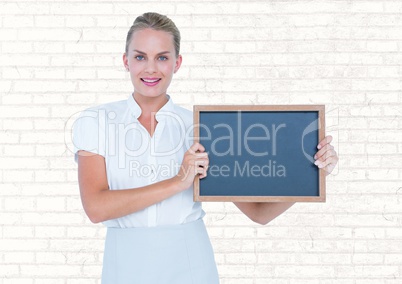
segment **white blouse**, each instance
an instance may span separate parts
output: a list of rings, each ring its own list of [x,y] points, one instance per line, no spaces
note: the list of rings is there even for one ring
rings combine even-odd
[[[111,190],[127,189],[140,187],[171,178],[178,173],[184,154],[191,145],[193,140],[193,119],[192,112],[174,104],[171,99],[156,113],[157,126],[152,137],[137,119],[141,114],[141,109],[131,94],[128,99],[101,105],[84,110],[74,124],[73,129],[73,137],[75,160],[77,161],[79,149],[101,155],[105,158],[108,185]],[[109,227],[148,227],[181,224],[197,220],[205,215],[200,202],[193,202],[193,187],[190,188],[169,198],[140,211],[116,219],[105,221],[104,224]]]

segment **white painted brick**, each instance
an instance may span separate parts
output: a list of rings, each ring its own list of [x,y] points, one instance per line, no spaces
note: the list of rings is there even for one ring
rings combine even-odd
[[[41,197],[36,199],[37,201],[37,211],[49,211],[53,212],[58,211],[64,211],[65,213],[65,198],[63,197]]]
[[[62,5],[55,3],[50,5],[50,14],[58,15],[59,14],[63,15],[67,10],[69,14],[83,15],[81,14],[99,15],[110,14],[113,9],[113,4],[109,3],[75,3],[67,2]]]
[[[366,13],[368,12],[379,13],[383,11],[383,4],[378,2],[368,1],[359,1],[351,3],[351,12],[359,13],[363,12]]]
[[[65,18],[65,26],[68,27],[74,27],[82,29],[82,28],[87,27],[93,27],[96,25],[96,21],[97,17],[89,16],[89,15],[84,17],[81,15],[69,15],[69,16]],[[115,20],[118,21],[118,19]]]
[[[353,264],[368,265],[383,264],[384,262],[384,255],[380,254],[353,254],[352,259]]]
[[[54,56],[50,58],[50,65],[53,66],[84,66],[88,67],[95,66],[108,66],[112,65],[113,59],[112,57],[108,56],[97,56],[97,60],[94,60],[93,56],[83,56],[72,54],[68,55],[60,55]]]
[[[381,41],[370,41],[368,42],[367,43],[367,50],[371,52],[394,52],[398,50],[398,46],[396,42],[392,41],[385,42]]]
[[[229,278],[224,277],[226,278],[221,278],[220,281],[221,284],[226,284],[230,283],[237,284],[241,283],[248,284],[252,284],[254,283],[252,279],[238,278]]]
[[[393,154],[397,152],[397,144],[376,144],[372,143],[365,146],[368,154]]]
[[[22,54],[27,53],[32,54],[33,50],[33,48],[32,44],[24,44],[24,45],[19,42],[2,42],[2,52],[6,54],[14,54],[12,53]]]
[[[70,68],[66,70],[66,78],[71,79],[92,79],[96,78],[96,73],[97,71],[92,68]]]
[[[33,129],[38,130],[59,130],[64,129],[65,123],[66,123],[65,119],[61,118],[43,119],[37,118],[32,122],[34,122],[34,126]]]
[[[346,264],[351,264],[352,262],[352,258],[351,254],[347,253],[330,253],[326,254],[320,254],[320,261],[325,264],[335,264],[339,265]]]
[[[320,265],[316,266],[296,266],[288,265],[286,266],[277,266],[274,268],[275,272],[275,275],[286,275],[286,277],[317,277],[321,278],[331,276],[333,277],[335,274],[335,270],[333,267]]]
[[[386,231],[386,236],[389,238],[396,239],[401,237],[402,235],[402,229],[398,227],[399,228],[388,228],[384,231]]]
[[[23,61],[26,66],[45,66],[47,65],[49,60],[49,56],[45,55],[31,54],[30,55],[24,54],[10,54],[6,56],[1,54],[0,58],[2,65],[7,66],[16,66],[15,62],[19,62]],[[26,85],[28,83],[26,82],[25,82]],[[24,84],[24,82],[20,83]],[[19,83],[17,86],[20,85]]]
[[[220,276],[225,277],[223,278],[230,277],[240,277],[243,275],[250,275],[254,273],[258,274],[261,277],[272,277],[273,275],[272,267],[265,266],[245,265],[224,265],[219,271]]]
[[[87,265],[83,266],[83,274],[88,276],[91,277],[99,277],[97,276],[101,274],[102,269],[101,265],[97,264],[98,265]]]
[[[44,264],[48,264],[50,259],[52,262],[52,266],[53,264],[56,265],[64,264],[67,262],[67,258],[64,252],[37,252],[35,256],[37,258],[36,259],[35,263],[39,263],[39,264],[43,263]]]
[[[4,257],[4,261],[5,263],[14,264],[19,264],[23,262],[26,263],[34,262],[34,260],[35,254],[32,252],[7,252]]]
[[[242,27],[246,26],[255,25],[256,19],[247,15],[235,14],[237,15],[222,15],[219,17],[212,15],[192,15],[193,25],[196,27],[209,27],[213,28],[220,27]]]
[[[125,43],[121,42],[115,43],[117,42],[106,42],[104,41],[100,42],[94,42],[97,52],[102,53],[110,53],[114,54],[119,53],[123,54],[125,51]],[[183,49],[183,45],[185,44],[181,44],[181,52]],[[123,62],[121,57],[121,63],[123,66]]]
[[[16,66],[4,67],[3,68],[3,73],[2,75],[4,79],[25,79],[34,78],[34,70],[32,67],[28,67],[22,68],[15,65]],[[13,94],[13,95],[18,96],[18,95]],[[11,97],[9,94],[8,96],[11,98]],[[2,95],[6,96],[5,94]]]
[[[17,265],[9,264],[7,265],[2,265],[2,276],[4,276],[4,278],[8,278],[12,276],[18,275],[19,273],[19,266]]]
[[[97,72],[97,79],[109,79],[113,78],[116,79],[120,79],[124,78],[127,71],[124,70],[123,66],[110,70],[105,70],[99,69]]]
[[[20,186],[15,184],[9,183],[3,183],[2,185],[2,189],[4,190],[0,190],[0,196],[13,196],[21,194]]]
[[[45,226],[35,226],[35,237],[39,239],[41,238],[45,239],[56,238],[61,238],[66,237],[66,227],[62,225],[57,226],[57,224],[54,226],[50,226],[47,224],[43,225]]]
[[[0,143],[2,144],[11,143],[13,144],[18,143],[19,139],[19,135],[18,133],[2,132],[0,134]],[[9,148],[8,148],[3,151],[9,150]],[[13,146],[8,146],[11,147]]]
[[[224,233],[223,236],[229,238],[252,238],[256,237],[256,230],[253,228],[232,227],[231,227],[228,227],[224,229]]]
[[[38,28],[31,30],[19,30],[18,35],[18,39],[24,41],[29,41],[27,42],[34,41],[73,41],[75,42],[79,40],[81,36],[80,30],[68,29],[50,29]]]
[[[67,236],[71,238],[97,238],[102,237],[104,236],[103,232],[101,235],[99,232],[100,228],[97,226],[89,227],[71,227],[67,228]],[[104,229],[102,228],[102,233]]]
[[[67,279],[66,282],[68,284],[100,284],[99,280],[97,279],[98,277],[94,279],[85,278],[79,279]],[[99,275],[99,274],[100,273],[96,274]]]
[[[270,264],[272,265],[276,263],[289,263],[290,255],[287,253],[283,253],[265,252],[259,252],[257,256],[258,261],[256,262],[259,264]]]
[[[398,105],[390,104],[392,105],[382,106],[383,116],[390,116],[394,118],[395,120],[395,116],[402,116],[402,108],[401,110],[400,105]]]
[[[34,50],[37,53],[49,54],[60,53],[64,51],[64,43],[62,42],[49,42],[46,41],[42,42],[33,42]]]
[[[126,28],[128,32],[128,30],[134,20],[134,18],[132,22],[131,19],[128,17],[123,17],[108,16],[104,16],[100,17],[97,17],[97,21],[96,26],[101,27],[119,27]],[[177,21],[175,16],[175,21],[176,25],[179,25]]]
[[[77,196],[73,196],[69,197],[66,198],[66,203],[67,211],[71,212],[73,211],[77,211],[82,213],[83,209],[83,208],[79,194],[78,190],[78,186],[77,188],[77,193],[76,191]],[[75,174],[77,175],[76,172]]]
[[[63,144],[59,144],[61,145],[37,145],[35,146],[36,152],[35,150],[36,156],[47,157],[57,156],[61,156],[65,153],[66,149],[66,146]]]
[[[214,227],[208,226],[207,229],[209,237],[212,238],[218,239],[223,237],[224,235],[224,229],[223,229],[219,227]]]
[[[40,15],[36,15],[35,18],[35,27],[42,28],[46,28],[50,27],[55,28],[61,28],[65,26],[66,17],[59,15],[48,15],[44,16]]]
[[[58,92],[62,90],[66,92],[73,92],[76,88],[77,83],[76,82],[56,80],[46,81],[37,80],[35,81],[25,81],[27,82],[22,81],[17,85],[14,88],[16,92]]]
[[[378,130],[374,133],[370,133],[368,137],[368,142],[379,143],[397,143],[401,141],[402,141],[402,133],[400,132],[392,133],[389,131],[380,131]]]
[[[200,53],[216,53],[218,52],[223,53],[225,47],[224,43],[214,41],[210,41],[208,42],[194,42],[193,45],[193,52]]]
[[[2,239],[2,242],[0,242],[0,249],[3,251],[34,251],[32,252],[44,250],[48,248],[48,241],[46,240],[30,239],[32,240],[27,241],[23,239]]]
[[[52,133],[52,135],[49,134],[49,132],[28,132],[24,133],[21,133],[21,138],[20,142],[24,144],[31,144],[38,143],[45,144],[61,142],[63,141],[63,137],[62,133]]]
[[[384,169],[379,170],[368,170],[366,175],[369,180],[398,180],[399,178],[399,170],[397,169]]]
[[[229,264],[255,264],[257,263],[256,259],[257,261],[256,255],[253,253],[229,253],[225,255],[226,263]]]
[[[35,78],[40,79],[64,79],[65,77],[65,71],[61,69],[51,68],[35,68]]]
[[[369,278],[374,277],[379,277],[383,278],[388,277],[392,277],[392,275],[398,275],[398,266],[387,266],[381,265],[383,266],[375,265],[363,265],[359,266],[355,265],[353,266],[339,266],[338,268],[338,272],[347,277],[365,277]]]
[[[85,105],[95,104],[96,99],[96,95],[94,94],[81,92],[77,94],[73,94],[66,96],[66,102],[69,104],[87,104]]]
[[[43,284],[41,283],[46,284],[55,284],[59,283],[60,279],[61,278],[45,278],[37,277],[36,275],[34,282],[35,280],[34,284],[40,284],[38,283]]]
[[[144,2],[140,2],[118,3],[113,3],[114,9],[114,15],[128,17],[130,22],[133,21],[135,16],[147,12],[152,11],[172,17],[174,13],[176,4],[174,6],[170,3],[164,3],[159,1],[157,5],[152,1],[148,1]],[[130,13],[136,13],[134,15]]]
[[[18,213],[12,213],[2,212],[2,214],[0,216],[0,220],[1,224],[6,225],[14,225],[20,222],[20,217]]]
[[[50,225],[58,225],[65,224],[63,225],[73,224],[71,223],[76,224],[82,222],[83,217],[81,214],[71,213],[67,213],[63,212],[65,213],[22,213],[21,216],[21,220],[22,224],[29,225],[27,224]]]
[[[91,274],[95,277],[99,277],[99,269],[101,269],[101,266],[100,266],[98,254],[96,253],[89,254],[85,252],[67,252],[69,253],[64,253],[66,257],[66,260],[67,264],[79,264],[87,266],[94,264],[97,266],[97,270],[96,274]],[[89,275],[85,273],[85,275],[87,275],[88,276]]]
[[[65,44],[65,49],[66,53],[76,54],[83,53],[83,54],[94,53],[95,51],[95,45],[92,43],[88,43],[80,42],[80,39],[77,40],[77,41],[73,43]]]
[[[64,265],[52,264],[51,266],[51,270],[49,269],[49,265],[21,265],[20,267],[21,271],[21,275],[25,276],[29,275],[34,276],[47,276],[60,277],[58,278],[65,276],[73,277],[80,274],[81,266],[75,265],[67,265],[69,266]]]
[[[32,145],[4,145],[4,153],[6,156],[13,157],[17,156],[20,157],[30,156],[34,156],[34,146]],[[1,140],[2,136],[0,133],[0,143],[9,144],[7,143],[12,143],[12,144],[16,143],[20,140],[18,139],[11,139],[14,137],[10,136],[6,136],[3,140]]]
[[[274,283],[277,284],[282,284],[293,283],[297,283],[295,282],[288,282],[292,280],[284,279],[270,278],[257,278],[255,284],[265,284],[270,282],[274,279]],[[241,283],[243,282],[238,282]]]
[[[70,184],[48,183],[44,184],[44,183],[40,184],[32,183],[31,184],[27,184],[21,185],[22,190],[23,190],[25,195],[28,196],[44,195],[45,196],[55,196],[60,195],[65,196],[67,191],[68,192],[77,192],[78,188],[78,185],[74,183],[75,184]]]
[[[32,95],[22,94],[5,94],[2,98],[3,104],[6,105],[11,105],[26,106],[26,105],[31,103],[32,101]]]
[[[5,227],[3,230],[3,238],[17,239],[26,238],[33,238],[34,236],[34,229],[31,227],[14,226],[12,227]],[[19,261],[19,262],[23,261],[30,262],[30,260],[28,260],[34,257],[30,257],[27,259],[23,258],[19,258],[19,259],[13,255],[6,254],[5,257],[5,261],[7,262],[14,263]],[[20,254],[25,254],[29,256],[31,254],[29,253],[17,253]],[[7,210],[10,210],[9,206],[8,204]],[[28,208],[27,206],[26,210],[30,210],[29,206]],[[15,208],[10,209],[12,210]]]
[[[398,67],[392,66],[377,66],[373,67],[368,67],[368,71],[367,73],[368,77],[384,77],[389,78],[398,77],[400,76],[400,72]],[[383,103],[385,102],[389,102],[389,100],[391,100],[396,97],[396,94],[387,94],[386,96],[382,96],[384,100]],[[367,95],[371,95],[371,97],[374,97],[372,93]],[[399,100],[393,99],[397,102]],[[376,95],[378,97],[379,97],[377,93]]]
[[[21,157],[15,158],[9,158],[5,157],[7,158],[0,158],[0,169],[34,169],[32,168],[38,169],[42,168],[47,168],[48,161],[46,159],[28,158],[19,158]]]
[[[34,171],[27,171],[29,170],[22,171],[19,169],[15,169],[17,170],[4,170],[3,177],[3,181],[6,182],[12,183],[15,182],[27,182],[27,183],[35,181],[34,180]],[[10,156],[14,156],[16,155],[12,155]]]
[[[59,251],[75,252],[78,251],[87,251],[98,252],[102,250],[103,250],[104,245],[104,241],[102,240],[76,239],[74,240],[51,240],[50,243],[50,250]]]
[[[3,280],[2,284],[30,284],[34,283],[34,279],[26,278],[8,278]]]
[[[251,53],[256,51],[256,48],[255,43],[251,42],[227,42],[225,45],[225,52],[234,53]],[[217,50],[214,52],[218,51],[220,50]]]
[[[29,15],[23,15],[15,16],[17,15],[9,16],[5,16],[3,19],[3,27],[10,28],[30,28],[34,26],[34,16],[27,14]]]
[[[0,31],[0,39],[1,37],[3,41],[9,41],[16,40],[17,38],[17,34],[14,29],[8,28],[9,29],[2,28]]]
[[[236,3],[229,3],[219,2],[213,3],[209,2],[199,3],[190,3],[192,4],[180,2],[176,5],[176,13],[179,14],[197,13],[198,14],[232,14],[237,13],[238,8]]]
[[[388,1],[384,3],[384,12],[393,13],[399,12],[402,11],[402,6],[400,2],[396,1]],[[385,13],[384,17],[386,15]]]
[[[384,264],[389,264],[400,265],[402,262],[402,256],[399,254],[395,254],[389,253],[384,256],[385,260],[384,259]]]

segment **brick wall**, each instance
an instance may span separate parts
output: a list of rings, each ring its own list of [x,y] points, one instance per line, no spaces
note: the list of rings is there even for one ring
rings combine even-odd
[[[121,60],[128,28],[138,14],[148,11],[155,11],[170,16],[181,30],[183,63],[170,88],[170,93],[176,103],[188,108],[195,104],[326,104],[328,125],[326,134],[332,134],[340,159],[339,165],[327,182],[327,202],[322,204],[304,203],[297,204],[267,226],[254,225],[230,203],[204,203],[207,214],[205,218],[215,251],[222,284],[303,283],[349,283],[354,284],[401,283],[402,279],[402,96],[401,88],[402,32],[402,1],[396,1],[163,1],[3,1],[0,6],[0,284],[99,283],[105,228],[101,225],[91,224],[82,209],[77,183],[77,167],[66,144],[65,126],[69,126],[75,114],[88,106],[126,98],[133,88]]]

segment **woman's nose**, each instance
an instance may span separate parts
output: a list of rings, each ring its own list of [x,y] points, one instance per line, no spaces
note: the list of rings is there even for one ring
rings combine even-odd
[[[151,74],[156,72],[157,68],[156,69],[156,64],[154,60],[148,60],[147,63],[145,71]]]

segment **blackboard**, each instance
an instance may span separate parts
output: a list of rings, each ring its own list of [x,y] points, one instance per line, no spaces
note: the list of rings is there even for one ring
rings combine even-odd
[[[266,106],[246,105],[238,106],[194,105],[194,138],[204,146],[209,155],[210,164],[207,177],[200,179],[196,177],[194,184],[194,201],[281,202],[325,202],[325,172],[314,164],[314,156],[317,151],[317,145],[325,136],[325,105],[306,105]]]

